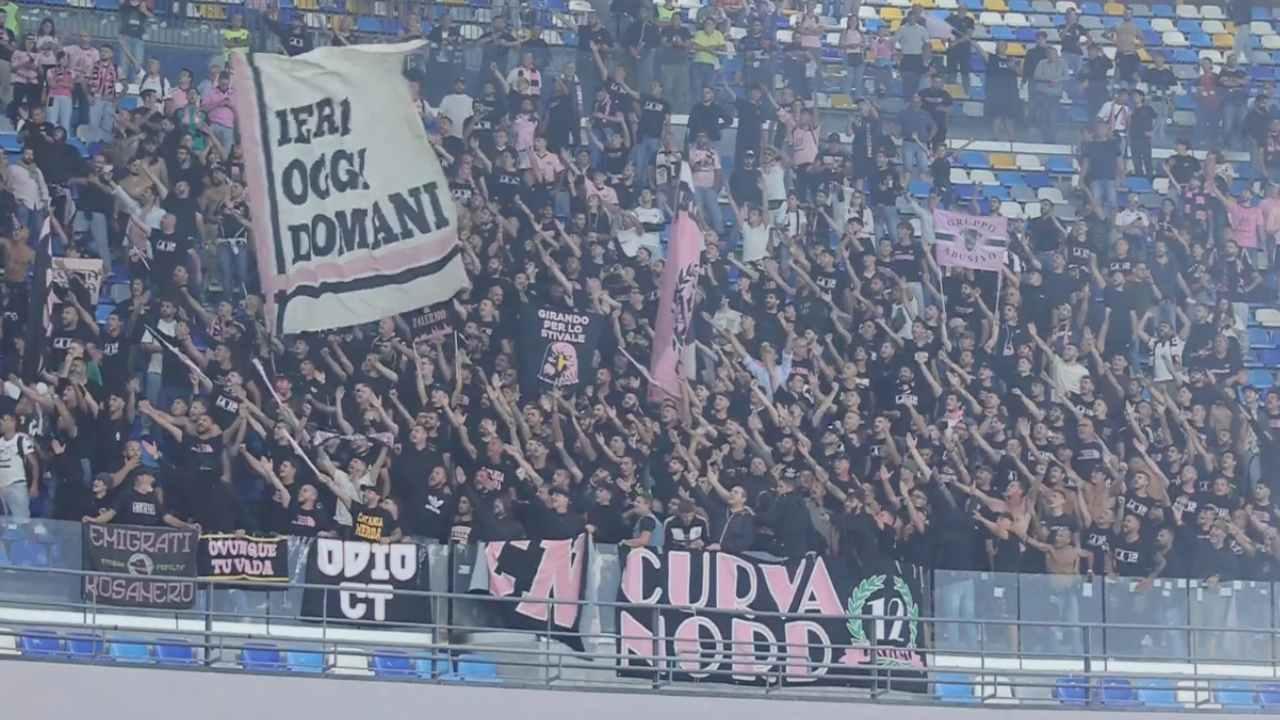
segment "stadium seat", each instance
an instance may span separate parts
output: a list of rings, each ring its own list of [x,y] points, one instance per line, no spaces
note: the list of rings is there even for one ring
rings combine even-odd
[[[1135,682],[1138,701],[1147,708],[1180,708],[1184,706],[1177,699],[1175,687],[1173,681],[1162,679],[1142,679]]]
[[[305,673],[324,673],[326,665],[325,653],[314,651],[301,651],[291,650],[285,652],[285,664],[287,669],[292,672]]]
[[[447,679],[468,682],[476,682],[489,683],[500,682],[495,662],[482,656],[468,654],[457,656],[454,666],[456,670],[441,677]]]
[[[1258,370],[1252,370],[1248,372],[1248,384],[1260,390],[1267,390],[1275,384],[1273,374],[1270,370],[1260,369]]]
[[[286,669],[279,649],[273,645],[259,644],[245,645],[240,654],[240,663],[243,669],[254,672],[271,672]]]
[[[1258,694],[1259,700],[1264,709],[1273,709],[1280,708],[1280,683],[1266,683],[1258,686]]]
[[[152,661],[151,648],[146,644],[137,642],[112,640],[109,644],[109,655],[115,662],[134,663],[148,663]]]
[[[22,655],[33,657],[61,657],[66,653],[62,639],[51,633],[22,633],[18,639],[18,649]]]
[[[1233,681],[1218,681],[1214,687],[1214,695],[1215,701],[1227,709],[1253,708],[1259,705],[1258,697],[1254,688],[1250,683]]]
[[[1255,320],[1265,327],[1280,327],[1280,310],[1269,308],[1259,308],[1255,314]]]
[[[416,664],[413,659],[403,654],[381,653],[372,656],[370,665],[376,677],[396,677],[400,678],[411,677],[417,677],[418,673]]]
[[[1051,157],[1046,165],[1046,169],[1052,173],[1067,174],[1073,174],[1075,170],[1074,162],[1071,157]]]
[[[1271,348],[1276,347],[1276,342],[1271,332],[1264,328],[1249,328],[1247,332],[1248,345],[1252,348]]]
[[[21,567],[44,568],[50,566],[50,557],[49,546],[43,543],[24,540],[17,540],[9,544],[9,557],[12,565]]]
[[[1016,156],[1009,153],[992,153],[989,157],[990,167],[995,170],[1012,170],[1017,168]]]
[[[1175,30],[1163,33],[1162,38],[1162,43],[1168,47],[1179,48],[1187,47],[1189,44],[1188,39],[1180,32]]]
[[[951,673],[937,673],[935,677],[934,684],[935,696],[943,702],[956,703],[976,703],[980,700],[975,696],[973,679],[967,675]]]
[[[1139,704],[1133,684],[1127,678],[1105,677],[1100,680],[1098,688],[1098,699],[1105,705],[1115,707],[1131,707]]]
[[[106,657],[106,646],[102,637],[95,634],[76,633],[68,635],[66,643],[69,656],[73,659],[90,661]]]
[[[1053,691],[1053,697],[1063,704],[1080,705],[1088,705],[1089,697],[1089,687],[1087,678],[1076,676],[1070,676],[1056,679]]]
[[[1176,6],[1175,10],[1178,17],[1185,18],[1199,18],[1200,16],[1199,10],[1196,6],[1183,3],[1181,3]]]
[[[155,658],[160,664],[175,665],[192,665],[198,662],[195,649],[184,640],[178,639],[162,639],[155,644]]]

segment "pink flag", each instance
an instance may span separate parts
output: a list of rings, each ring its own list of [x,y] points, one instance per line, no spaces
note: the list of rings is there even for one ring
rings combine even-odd
[[[696,301],[697,285],[700,272],[700,250],[703,240],[702,232],[686,211],[681,211],[674,223],[666,265],[662,276],[655,336],[650,366],[654,384],[650,392],[651,399],[658,400],[679,394],[680,378],[686,374],[687,356]]]

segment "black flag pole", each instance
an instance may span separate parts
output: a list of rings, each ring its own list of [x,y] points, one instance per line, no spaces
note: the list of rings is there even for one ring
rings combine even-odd
[[[44,339],[48,330],[45,323],[45,311],[48,300],[48,276],[51,264],[52,218],[47,216],[41,226],[40,236],[35,243],[36,256],[34,267],[34,273],[28,298],[28,307],[22,368],[22,375],[25,382],[32,383],[37,382],[42,363]]]

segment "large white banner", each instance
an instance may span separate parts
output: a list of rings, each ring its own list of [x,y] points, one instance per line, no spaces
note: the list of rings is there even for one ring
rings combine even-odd
[[[412,103],[409,87],[402,73],[404,55],[422,44],[418,43],[321,48],[295,57],[261,54],[233,54],[234,103],[243,144],[257,258],[269,319],[280,333],[322,330],[368,322],[446,300],[469,284],[457,239],[457,214],[441,166]]]

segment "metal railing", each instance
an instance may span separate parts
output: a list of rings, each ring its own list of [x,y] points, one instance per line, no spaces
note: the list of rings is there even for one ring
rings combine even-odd
[[[287,661],[274,668],[246,660],[266,642],[279,649],[321,654],[321,672],[420,682],[470,680],[461,666],[489,665],[494,682],[523,687],[615,688],[743,694],[765,697],[844,699],[883,702],[955,699],[957,692],[968,701],[1028,705],[1070,703],[1115,709],[1103,690],[1120,676],[1134,688],[1157,687],[1179,696],[1178,707],[1218,706],[1220,689],[1245,687],[1260,707],[1275,679],[1280,633],[1275,627],[1241,627],[1235,610],[1223,616],[1231,623],[1097,622],[1085,613],[1073,620],[1021,618],[1027,607],[1054,605],[1054,597],[1032,589],[1031,582],[1054,582],[1059,595],[1071,589],[1060,577],[1018,575],[1013,586],[999,584],[1010,578],[972,573],[935,580],[932,605],[964,591],[957,583],[973,582],[975,597],[984,595],[984,580],[1007,590],[1004,618],[987,611],[970,617],[920,617],[920,652],[923,668],[867,665],[852,675],[839,658],[847,650],[875,656],[880,648],[873,633],[865,646],[780,642],[765,648],[758,640],[727,637],[691,643],[672,628],[641,636],[624,633],[615,621],[619,613],[650,614],[657,629],[662,615],[719,619],[899,622],[902,616],[751,613],[690,606],[653,606],[619,602],[597,590],[590,600],[546,600],[548,625],[515,627],[503,623],[504,609],[527,599],[484,596],[450,590],[397,591],[397,597],[419,597],[434,610],[431,623],[382,623],[374,628],[327,621],[327,606],[313,622],[299,618],[299,598],[308,590],[333,590],[332,586],[291,582],[287,586],[248,590],[233,583],[201,582],[195,607],[183,611],[109,607],[79,596],[79,589],[89,577],[137,577],[64,568],[0,565],[0,655],[7,646],[14,657],[90,662],[137,661],[116,655],[114,646],[178,645],[192,649],[187,667],[213,671],[290,671]],[[576,606],[582,649],[572,648],[550,623],[557,606]],[[1161,652],[1157,659],[1116,638],[1145,638]],[[1234,643],[1252,650],[1226,656],[1199,648]],[[31,639],[56,638],[56,652],[31,651]],[[451,559],[461,547],[435,546],[435,553]],[[1107,602],[1098,596],[1095,607],[1120,606],[1122,594]],[[1098,583],[1100,594],[1125,586],[1123,582]],[[1187,638],[1181,649],[1164,644],[1168,637]],[[642,643],[651,643],[652,652],[635,651]],[[1165,598],[1164,588],[1143,591]],[[148,654],[142,661],[161,662]]]

